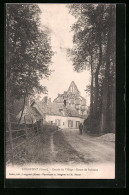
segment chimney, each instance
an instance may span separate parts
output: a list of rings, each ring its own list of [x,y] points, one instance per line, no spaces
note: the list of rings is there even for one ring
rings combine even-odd
[[[66,108],[66,100],[64,100],[64,105]]]
[[[48,97],[46,95],[43,99],[43,103],[46,103],[47,105],[48,101]]]

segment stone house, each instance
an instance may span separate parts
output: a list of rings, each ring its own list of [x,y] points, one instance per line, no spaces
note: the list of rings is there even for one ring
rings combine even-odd
[[[33,107],[37,109],[43,117],[45,123],[46,122],[51,124],[55,124],[61,128],[78,128],[80,122],[84,123],[83,122],[85,118],[85,116],[80,116],[75,108],[71,108],[70,106],[66,106],[65,104],[60,104],[53,102],[48,101],[44,103],[45,102],[35,102],[35,101],[30,105]],[[41,109],[38,109],[39,108]]]
[[[26,112],[30,114],[34,121],[36,120],[40,120],[42,119],[44,124],[45,123],[55,124],[58,126],[63,129],[69,128],[73,128],[74,129],[78,128],[80,123],[84,123],[82,122],[87,118],[86,101],[81,95],[80,97],[80,93],[76,86],[74,82],[72,82],[69,87],[68,91],[63,94],[58,95],[58,97],[52,102],[51,103],[51,99],[46,96],[44,97],[42,101],[37,101],[33,99],[32,98],[29,102],[29,105],[25,106],[23,117],[23,119],[21,120],[21,124],[22,122],[26,113]],[[18,116],[19,118],[20,116],[20,112]]]

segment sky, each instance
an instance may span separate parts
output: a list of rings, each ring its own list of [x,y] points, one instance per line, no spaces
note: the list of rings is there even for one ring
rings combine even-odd
[[[66,49],[68,48],[72,48],[73,46],[73,33],[71,30],[71,25],[76,21],[74,17],[70,14],[68,9],[65,4],[39,4],[39,6],[42,12],[41,15],[41,22],[43,26],[45,26],[50,29],[51,43],[52,49],[55,53],[53,57],[52,58],[52,64],[49,68],[55,71],[50,75],[51,76],[47,79],[42,79],[41,82],[42,85],[47,87],[48,91],[48,97],[49,97],[53,100],[57,97],[58,93],[62,93],[67,90],[71,82],[74,81],[76,84],[82,96],[86,98],[87,102],[87,107],[89,104],[89,96],[85,93],[86,85],[89,85],[90,81],[90,75],[89,71],[86,70],[80,73],[78,73],[73,70],[72,61],[67,57],[66,53]],[[40,96],[43,97],[43,95]]]

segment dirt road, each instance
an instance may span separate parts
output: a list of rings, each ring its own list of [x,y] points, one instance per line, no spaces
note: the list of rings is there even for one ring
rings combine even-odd
[[[115,159],[115,144],[112,142],[108,142],[100,140],[98,140],[94,137],[91,137],[87,135],[79,135],[77,130],[62,130],[46,133],[42,133],[39,140],[39,147],[36,148],[34,157],[32,161],[36,163],[51,163],[49,164],[58,163],[72,164],[77,163],[83,163],[87,164],[92,163],[102,163],[104,162],[109,163],[113,163]]]
[[[114,163],[115,161],[115,143],[113,142],[106,141],[99,139],[99,141],[96,137],[92,137],[85,134],[81,135],[79,135],[78,130],[64,130],[62,132],[65,137],[66,141],[70,143],[73,148],[81,155],[85,162],[90,163]]]

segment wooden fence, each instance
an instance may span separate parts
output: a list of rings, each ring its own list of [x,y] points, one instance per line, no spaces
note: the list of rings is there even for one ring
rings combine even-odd
[[[33,120],[29,115],[25,115],[24,118],[24,123],[20,124],[20,122],[19,124],[14,114],[13,113],[9,113],[10,114],[7,114],[6,132],[5,138],[6,152],[6,162],[9,162],[14,163],[15,157],[18,153],[22,153],[22,146],[29,143],[29,144],[33,144],[34,141],[38,141],[38,138],[37,140],[33,139],[39,134],[41,129],[43,126],[43,122],[42,120],[34,122],[33,124]],[[30,117],[31,123],[27,124],[26,119],[26,118]]]

